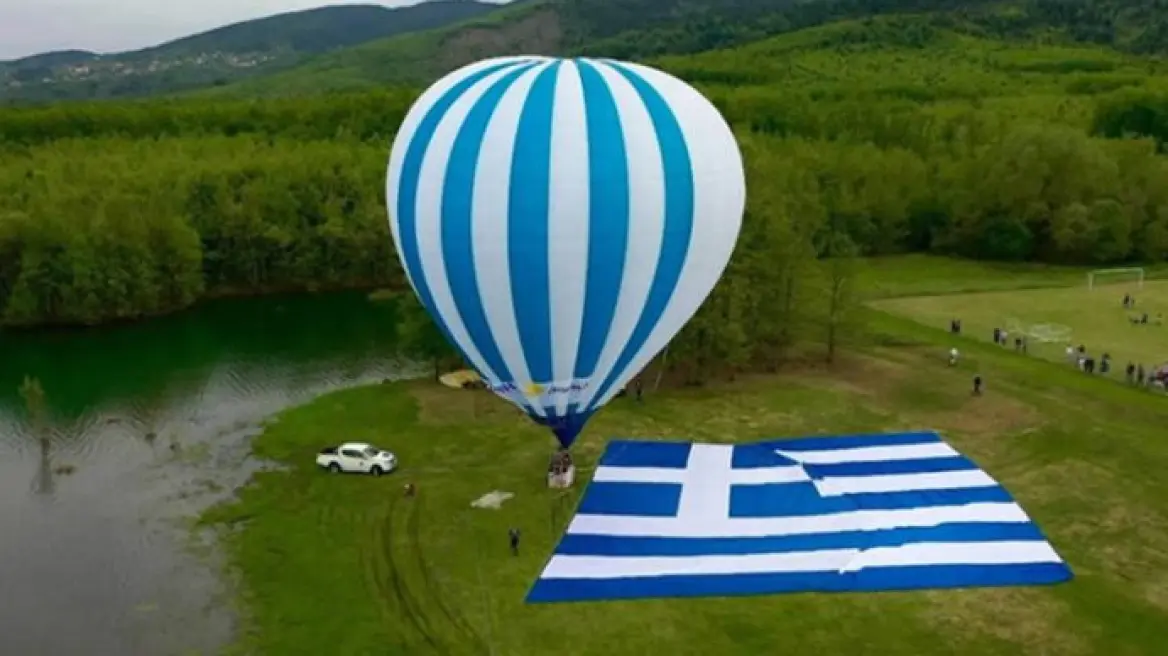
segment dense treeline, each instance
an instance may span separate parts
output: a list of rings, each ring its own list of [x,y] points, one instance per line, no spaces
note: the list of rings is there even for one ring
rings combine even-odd
[[[689,364],[778,357],[789,345],[815,291],[815,321],[842,335],[847,324],[849,255],[925,251],[998,259],[1094,264],[1168,258],[1168,162],[1156,152],[1168,115],[1154,75],[1159,65],[1101,49],[1008,46],[936,28],[927,17],[838,24],[732,50],[659,60],[657,64],[697,83],[717,102],[740,134],[748,165],[750,197],[744,238],[722,286],[680,343],[715,350]],[[0,110],[0,323],[91,323],[181,308],[205,294],[281,289],[404,285],[388,236],[382,199],[386,146],[415,93],[403,90],[315,99],[66,106]]]
[[[418,92],[407,89],[332,96],[275,100],[147,101],[118,103],[98,102],[0,108],[0,149],[11,149],[70,138],[130,137],[151,139],[170,136],[196,137],[206,135],[257,135],[303,140],[356,140],[388,143]]]
[[[243,292],[382,284],[399,277],[387,237],[382,195],[383,149],[369,145],[275,140],[251,136],[140,140],[111,138],[62,141],[7,160],[0,172],[0,315],[8,324],[87,323],[166,311],[189,305],[206,291]]]
[[[982,36],[1014,38],[1060,33],[1069,39],[1111,47],[1139,54],[1168,53],[1168,7],[1163,0],[851,0],[819,0],[815,2],[791,2],[787,0],[718,0],[714,2],[695,2],[683,0],[561,0],[563,21],[570,29],[569,42],[578,43],[580,52],[630,58],[691,53],[739,45],[844,18],[859,18],[904,13],[931,12],[934,25]]]

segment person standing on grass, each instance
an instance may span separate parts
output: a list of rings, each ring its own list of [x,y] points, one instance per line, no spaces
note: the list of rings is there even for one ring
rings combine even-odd
[[[1129,385],[1134,383],[1136,369],[1135,364],[1129,361],[1125,369],[1126,377],[1127,382]]]
[[[952,347],[949,352],[948,365],[951,367],[956,366],[959,356],[958,348]]]
[[[520,532],[518,528],[513,527],[509,529],[509,538],[510,548],[513,556],[519,556],[519,550]]]
[[[973,379],[973,393],[976,397],[982,395],[982,387],[983,383],[981,375],[975,375]]]
[[[995,344],[1000,344],[1002,337],[1002,330],[999,328],[994,328],[993,333],[993,339]]]

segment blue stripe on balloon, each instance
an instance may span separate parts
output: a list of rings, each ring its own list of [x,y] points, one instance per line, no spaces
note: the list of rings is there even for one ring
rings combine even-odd
[[[557,77],[561,63],[557,61],[538,74],[527,97],[519,120],[511,166],[508,227],[508,255],[511,293],[517,327],[526,362],[533,380],[541,384],[553,381],[553,360],[551,330],[549,246],[549,210],[552,121]]]
[[[593,399],[593,404],[601,400],[645,343],[660,319],[679,282],[687,255],[693,230],[694,186],[692,163],[684,134],[674,113],[653,86],[632,70],[615,62],[604,63],[620,74],[633,86],[647,110],[655,129],[664,171],[665,195],[665,219],[663,239],[655,273],[645,305],[630,338]]]
[[[595,372],[597,362],[607,341],[621,289],[628,241],[630,193],[627,153],[619,112],[611,90],[594,66],[582,60],[576,60],[583,88],[589,149],[588,155],[589,193],[589,229],[585,297],[580,339],[574,373],[576,379],[590,378]]]
[[[476,273],[473,242],[473,199],[477,167],[484,135],[493,114],[503,96],[519,76],[531,69],[534,64],[527,64],[509,71],[492,84],[476,102],[465,118],[452,147],[443,186],[441,213],[441,245],[446,274],[452,296],[470,339],[487,365],[501,381],[512,381],[513,377],[501,354],[484,311]]]
[[[483,68],[456,83],[434,102],[418,125],[408,144],[399,178],[396,218],[399,228],[399,247],[405,268],[413,283],[420,301],[450,344],[462,352],[462,348],[454,339],[448,326],[437,311],[430,288],[424,276],[417,236],[417,196],[423,162],[437,128],[453,104],[475,84],[493,73],[522,64],[529,60],[511,60]]]

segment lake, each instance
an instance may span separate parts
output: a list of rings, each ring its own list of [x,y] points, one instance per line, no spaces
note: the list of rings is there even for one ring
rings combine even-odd
[[[214,654],[231,638],[234,627],[230,581],[224,581],[207,538],[191,531],[191,521],[202,509],[224,499],[262,465],[249,459],[249,443],[265,417],[332,389],[422,373],[396,354],[392,304],[374,304],[361,292],[213,301],[185,313],[129,325],[80,331],[0,332],[0,591],[0,654],[122,655]],[[18,389],[26,375],[41,380],[51,418],[42,440],[28,423]]]

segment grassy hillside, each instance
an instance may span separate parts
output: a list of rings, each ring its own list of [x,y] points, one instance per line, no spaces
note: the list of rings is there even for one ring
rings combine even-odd
[[[317,58],[297,68],[271,76],[257,77],[215,92],[228,95],[293,94],[391,84],[423,84],[459,66],[484,57],[512,54],[595,55],[639,60],[672,54],[688,54],[736,46],[844,18],[860,18],[895,13],[929,11],[935,26],[979,37],[1040,39],[1047,42],[1083,43],[1136,53],[1164,52],[1168,44],[1168,14],[1153,0],[1117,4],[1108,0],[1085,0],[1073,3],[1032,0],[1005,2],[987,0],[752,0],[533,0],[480,20],[400,37],[379,40]]]
[[[434,0],[413,6],[394,9],[372,4],[323,7],[237,23],[142,50],[104,55],[80,51],[46,53],[0,64],[0,100],[52,100],[147,95],[197,87],[219,85],[251,75],[273,72],[299,63],[307,57],[390,36],[435,28],[495,11],[498,5],[466,0]]]

